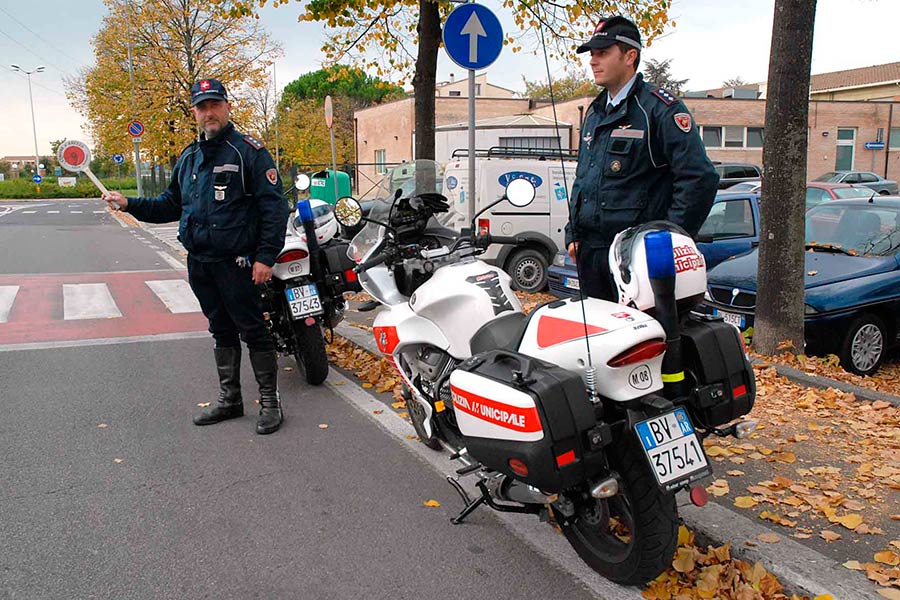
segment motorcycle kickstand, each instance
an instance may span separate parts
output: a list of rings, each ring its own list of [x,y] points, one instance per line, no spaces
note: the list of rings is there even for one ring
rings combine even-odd
[[[485,499],[483,495],[473,501],[462,487],[457,478],[447,476],[447,480],[460,496],[466,505],[459,515],[451,519],[451,522],[456,525],[462,524],[466,518],[480,506],[485,503]]]

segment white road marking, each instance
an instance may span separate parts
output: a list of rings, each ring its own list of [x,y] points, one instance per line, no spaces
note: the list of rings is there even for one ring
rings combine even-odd
[[[78,320],[123,317],[105,283],[95,284],[63,284],[64,320]]]
[[[165,304],[169,311],[176,314],[185,313],[200,312],[201,308],[188,282],[181,279],[163,280],[145,281],[147,285],[160,300]]]
[[[29,211],[22,211],[22,214],[34,214],[38,211],[31,210],[27,210]]]
[[[102,210],[96,210],[91,212],[93,212],[93,214],[102,214],[108,211]]]
[[[49,210],[48,209],[47,214],[58,214],[61,212],[58,210]]]
[[[8,322],[8,317],[11,310],[20,286],[0,286],[0,323],[4,323]]]
[[[81,214],[84,212],[80,210],[72,210],[71,209],[70,214]]]
[[[171,267],[176,270],[184,270],[186,265],[163,251],[158,251],[157,254]]]
[[[192,339],[210,338],[210,334],[205,331],[176,333],[110,338],[100,338],[80,340],[40,342],[0,345],[0,352],[55,349],[89,346],[100,346],[144,342],[156,342]]]

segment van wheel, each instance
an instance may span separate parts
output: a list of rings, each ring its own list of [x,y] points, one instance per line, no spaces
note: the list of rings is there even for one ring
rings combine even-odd
[[[506,271],[511,275],[514,289],[530,293],[539,292],[546,287],[548,273],[548,261],[542,252],[529,248],[516,251],[507,263]]]

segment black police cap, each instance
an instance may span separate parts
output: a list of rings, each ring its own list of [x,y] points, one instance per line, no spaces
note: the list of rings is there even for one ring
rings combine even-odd
[[[610,18],[601,20],[596,27],[592,38],[580,46],[575,52],[580,53],[586,52],[592,49],[600,49],[609,47],[617,43],[623,43],[638,50],[642,49],[640,32],[636,25],[627,18],[620,16],[614,16]]]
[[[218,100],[228,101],[227,92],[225,87],[221,82],[216,79],[201,79],[194,84],[191,88],[191,106],[194,106],[205,100],[213,99]]]

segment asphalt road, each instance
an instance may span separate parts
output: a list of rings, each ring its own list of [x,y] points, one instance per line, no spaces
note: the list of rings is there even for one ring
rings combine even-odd
[[[36,349],[0,348],[0,359],[0,561],[0,598],[449,598],[593,598],[576,580],[517,539],[489,511],[479,511],[461,528],[448,521],[459,509],[459,499],[441,476],[330,389],[307,387],[296,372],[282,371],[281,386],[287,420],[280,432],[266,437],[255,435],[255,387],[246,359],[243,372],[247,417],[201,429],[190,423],[199,403],[213,400],[216,387],[210,340],[190,331],[164,340],[69,340],[66,347],[50,345]],[[36,202],[26,208],[0,212],[0,276],[27,273],[88,273],[162,269],[168,263],[142,234],[123,228],[107,214],[88,212],[78,205],[99,207],[97,201],[50,208],[41,216]],[[434,509],[422,503],[433,499],[442,504]]]

